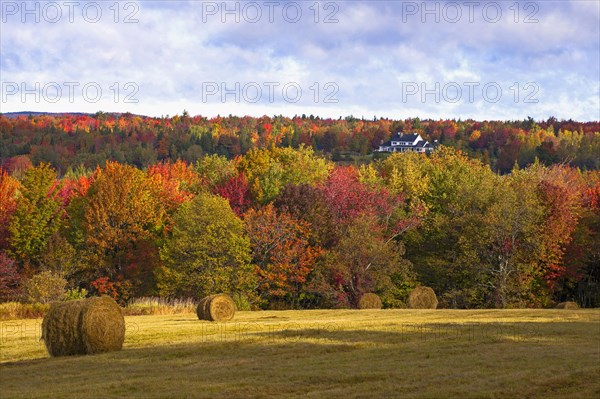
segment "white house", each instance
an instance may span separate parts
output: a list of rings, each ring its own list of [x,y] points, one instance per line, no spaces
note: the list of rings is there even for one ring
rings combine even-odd
[[[396,133],[391,140],[380,145],[378,151],[381,152],[413,152],[428,153],[432,151],[437,143],[437,139],[432,146],[432,144],[425,140],[417,133],[408,134]]]

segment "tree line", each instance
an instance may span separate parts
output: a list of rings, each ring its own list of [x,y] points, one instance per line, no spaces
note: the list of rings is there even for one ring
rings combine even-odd
[[[193,164],[206,155],[216,154],[232,159],[253,149],[275,147],[310,147],[335,162],[351,162],[369,155],[396,132],[418,133],[431,142],[437,140],[442,144],[458,149],[490,166],[494,172],[509,173],[516,163],[523,168],[533,163],[535,159],[547,166],[558,163],[587,170],[600,169],[600,122],[559,121],[554,118],[537,122],[530,118],[520,121],[426,120],[415,118],[393,120],[384,118],[360,119],[352,117],[329,119],[303,115],[291,118],[280,116],[254,118],[233,116],[209,118],[189,115],[185,113],[171,117],[154,118],[128,114],[108,114],[100,112],[94,115],[37,115],[10,117],[0,114],[0,162],[6,170],[14,172],[42,162],[51,164],[61,175],[82,165],[88,168],[102,167],[107,160],[134,165],[140,168],[146,168],[158,162],[180,159]]]
[[[314,152],[313,147],[300,144],[298,148],[271,146],[252,149],[231,159],[223,155],[202,155],[193,163],[182,160],[158,162],[142,167],[109,160],[93,168],[78,167],[62,174],[48,162],[0,173],[0,297],[4,300],[24,299],[32,285],[57,284],[66,289],[112,295],[123,303],[138,296],[199,297],[219,292],[232,294],[239,306],[257,308],[354,308],[364,293],[376,292],[387,307],[404,307],[409,291],[419,285],[433,286],[443,307],[462,308],[544,307],[568,298],[588,307],[600,305],[600,255],[600,173],[561,164],[547,166],[536,160],[524,169],[515,164],[509,174],[498,174],[486,163],[452,147],[441,146],[430,155],[412,153],[396,154],[363,165],[340,165]]]

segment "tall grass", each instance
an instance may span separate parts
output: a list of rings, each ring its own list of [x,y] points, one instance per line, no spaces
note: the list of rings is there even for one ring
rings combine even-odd
[[[9,302],[4,303],[0,303],[0,320],[29,319],[38,318],[42,318],[49,308],[50,304],[31,303]]]
[[[158,297],[142,297],[130,300],[124,310],[124,314],[132,316],[139,315],[161,315],[184,314],[195,313],[197,304],[192,298],[182,299],[166,299]]]
[[[128,316],[145,315],[161,315],[186,314],[195,313],[197,304],[193,299],[165,299],[157,297],[142,297],[133,299],[128,302],[127,306],[123,308],[123,314]],[[49,308],[50,304],[10,302],[0,303],[0,320],[31,319],[42,318]]]

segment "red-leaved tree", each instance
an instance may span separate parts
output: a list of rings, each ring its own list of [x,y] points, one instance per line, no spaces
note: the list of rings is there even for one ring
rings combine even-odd
[[[233,211],[240,217],[247,211],[251,204],[251,193],[245,174],[241,173],[236,176],[232,177],[215,187],[215,193],[228,200]]]
[[[0,249],[3,250],[8,248],[9,229],[10,220],[17,206],[17,193],[19,186],[19,184],[17,180],[8,175],[6,171],[0,168]]]
[[[15,261],[7,256],[5,253],[0,253],[0,300],[9,300],[14,299],[20,292],[19,288],[20,286],[20,277],[17,269],[17,265]]]

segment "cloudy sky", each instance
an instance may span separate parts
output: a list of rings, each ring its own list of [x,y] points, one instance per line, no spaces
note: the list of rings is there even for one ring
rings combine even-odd
[[[1,9],[0,40],[1,111],[97,112],[129,112],[155,116],[181,114],[184,109],[193,115],[279,115],[312,114],[328,117],[340,116],[502,119],[546,118],[600,120],[600,4],[597,0],[561,1],[426,1],[215,1],[83,1],[29,2],[0,0]]]

